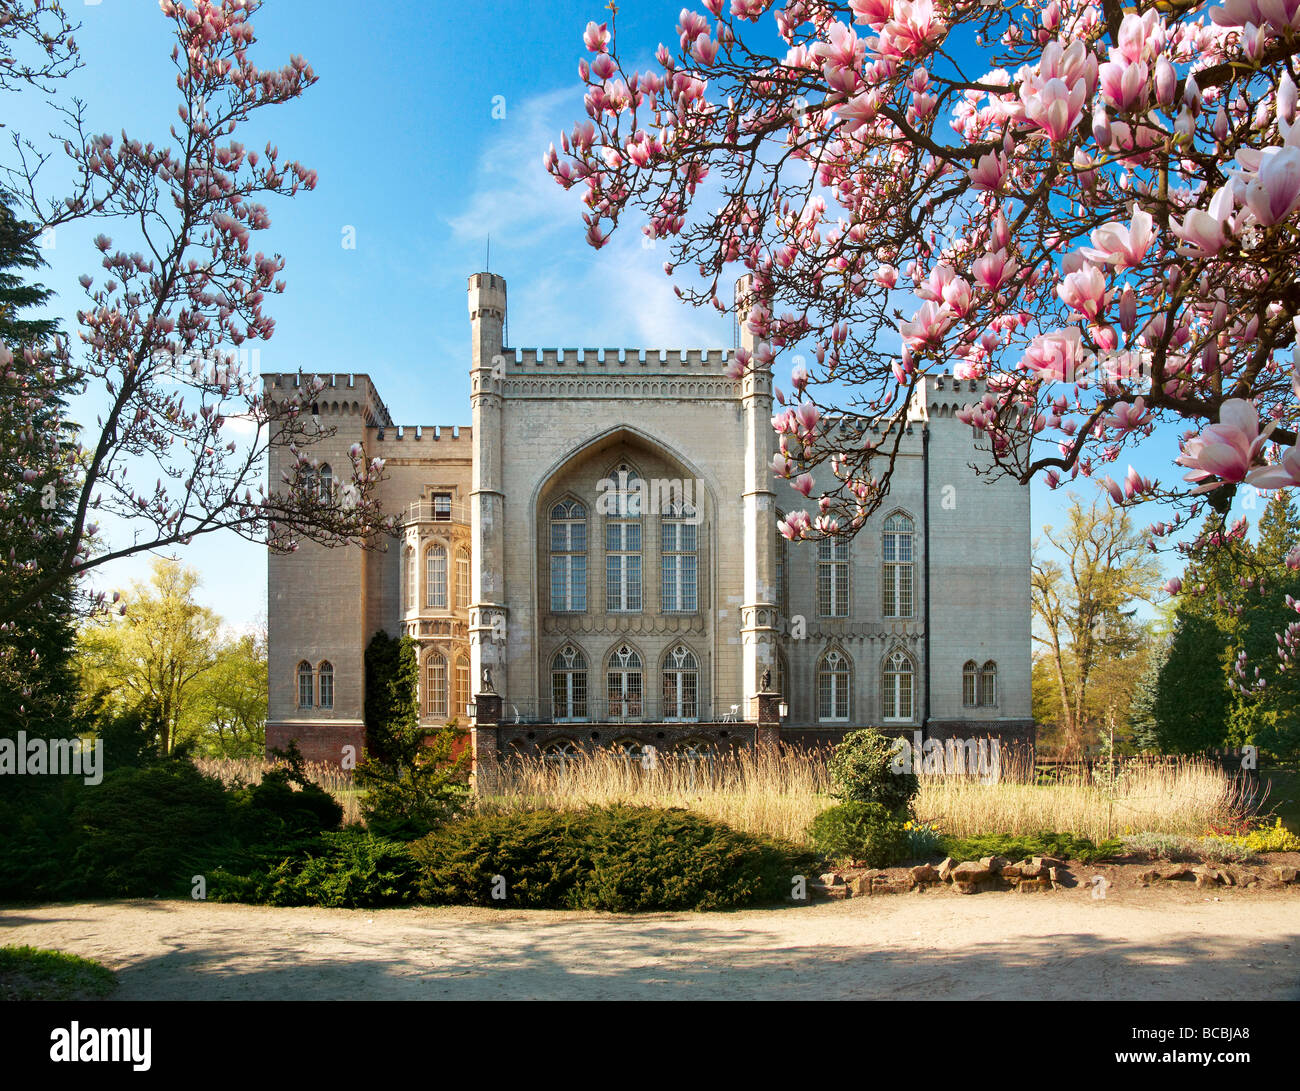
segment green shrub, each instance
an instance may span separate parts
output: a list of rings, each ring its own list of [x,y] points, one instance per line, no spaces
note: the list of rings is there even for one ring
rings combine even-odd
[[[106,775],[101,785],[82,791],[72,818],[81,831],[81,841],[67,866],[82,879],[86,890],[117,896],[150,897],[188,891],[192,875],[203,873],[213,854],[231,842],[227,794],[219,780],[202,775],[188,760],[171,760],[143,768],[122,767]]]
[[[814,860],[794,847],[743,833],[685,810],[614,806],[567,812],[543,811],[473,816],[450,824],[410,846],[420,869],[419,892],[421,900],[437,904],[468,904],[624,911],[679,909],[708,910],[777,902],[789,896],[793,876],[810,868]],[[504,887],[505,898],[492,897]]]
[[[468,749],[453,759],[455,746],[467,733],[453,724],[445,726],[435,734],[431,744],[420,743],[400,760],[367,759],[356,768],[356,785],[362,789],[361,810],[367,828],[382,836],[408,841],[418,839],[462,813],[468,801]]]
[[[282,906],[313,905],[334,908],[367,908],[408,904],[415,895],[416,866],[405,844],[381,838],[359,828],[351,827],[341,831],[324,833],[289,846],[270,846],[250,854],[257,858],[251,867],[215,869],[210,877],[209,896],[214,901],[255,903]]]
[[[1192,837],[1173,834],[1148,832],[1134,835],[1127,835],[1122,839],[1124,848],[1130,854],[1151,859],[1162,859],[1187,862],[1204,861],[1210,863],[1247,863],[1254,857],[1252,851],[1234,839],[1223,837]]]
[[[853,801],[831,807],[817,815],[810,826],[809,834],[812,844],[829,859],[860,861],[873,868],[884,868],[900,863],[908,858],[910,843],[908,831],[881,804]]]
[[[1070,834],[1045,831],[1027,835],[987,834],[966,838],[940,837],[939,851],[955,860],[974,860],[989,856],[1002,856],[1012,860],[1019,860],[1034,856],[1051,856],[1087,863],[1111,858],[1124,853],[1124,843],[1118,839],[1108,839],[1097,845],[1088,838]]]
[[[894,741],[872,728],[849,732],[835,747],[828,764],[833,796],[841,801],[879,804],[892,813],[906,812],[919,790],[919,781],[914,773],[898,771],[894,769],[896,748]]]

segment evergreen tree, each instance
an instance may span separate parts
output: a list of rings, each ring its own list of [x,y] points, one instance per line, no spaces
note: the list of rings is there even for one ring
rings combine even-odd
[[[1160,689],[1159,685],[1161,673],[1169,656],[1170,642],[1167,638],[1158,642],[1151,654],[1146,667],[1135,685],[1128,713],[1128,722],[1134,745],[1139,751],[1148,752],[1161,750],[1155,714],[1155,706]]]
[[[1180,608],[1175,616],[1174,629],[1167,658],[1159,672],[1152,714],[1156,744],[1162,752],[1189,754],[1224,745],[1228,734],[1228,716],[1233,704],[1224,662],[1229,641],[1221,626],[1209,615]]]
[[[61,535],[70,525],[75,482],[72,429],[67,420],[66,398],[75,391],[75,378],[60,369],[29,366],[26,352],[49,350],[58,332],[57,320],[27,313],[47,305],[53,292],[28,278],[46,263],[32,241],[33,227],[16,219],[0,193],[0,447],[5,455],[0,465],[0,726],[10,736],[20,729],[45,736],[66,736],[71,730],[76,685],[70,657],[75,637],[75,582],[67,579],[33,604],[19,609],[11,604],[24,589],[27,575],[44,568],[63,550]]]

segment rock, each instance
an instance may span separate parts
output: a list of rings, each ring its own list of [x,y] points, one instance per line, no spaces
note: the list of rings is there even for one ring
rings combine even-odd
[[[1199,887],[1210,887],[1219,885],[1221,881],[1221,877],[1217,869],[1202,865],[1192,869],[1196,879],[1196,885]]]
[[[1010,880],[1015,880],[1020,878],[1024,875],[1023,868],[1026,865],[1018,864],[1008,863],[1001,866],[1000,873],[1003,878]]]
[[[941,881],[948,881],[954,868],[954,860],[950,857],[946,857],[938,866],[938,873]]]
[[[987,865],[994,874],[1001,874],[1004,869],[1011,866],[1011,862],[1006,858],[1000,855],[990,858]]]
[[[1054,866],[1048,868],[1048,878],[1054,883],[1058,881],[1059,877],[1058,872],[1058,868]]]
[[[824,885],[833,886],[844,884],[845,880],[840,874],[832,872],[823,874],[819,877],[819,882]]]
[[[1155,868],[1150,868],[1138,874],[1137,880],[1145,884],[1160,880],[1162,876],[1159,869]]]
[[[940,877],[938,871],[932,866],[928,864],[916,865],[910,869],[910,873],[913,880],[918,883],[932,883],[940,881]]]
[[[1031,862],[1042,867],[1062,866],[1065,862],[1064,860],[1050,856],[1035,856],[1031,858]]]
[[[974,882],[984,881],[991,877],[991,873],[988,867],[981,862],[963,862],[955,867],[952,872],[953,881]]]
[[[1043,864],[1027,861],[1019,865],[1019,872],[1022,878],[1036,878],[1040,876],[1044,870]]]
[[[808,887],[814,898],[830,900],[845,900],[848,896],[848,887],[843,884],[833,885],[822,883],[813,883]]]
[[[1053,888],[1052,881],[1045,877],[1022,879],[1019,883],[1017,889],[1023,892],[1045,891]]]
[[[869,896],[871,893],[872,882],[869,876],[858,876],[851,881],[848,885],[848,889],[852,897],[858,897]]]
[[[1300,870],[1293,866],[1281,865],[1276,865],[1271,868],[1276,881],[1283,883],[1296,883]]]
[[[954,877],[952,885],[954,892],[961,894],[973,894],[977,892],[978,885],[974,882],[959,880]]]
[[[1193,871],[1189,866],[1175,864],[1165,866],[1159,869],[1159,878],[1170,881],[1177,880],[1184,880],[1193,877]]]

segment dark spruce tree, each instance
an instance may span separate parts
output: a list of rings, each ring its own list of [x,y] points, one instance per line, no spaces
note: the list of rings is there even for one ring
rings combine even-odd
[[[46,264],[33,241],[33,225],[16,219],[0,193],[0,364],[0,536],[0,734],[13,738],[20,729],[30,735],[67,736],[72,730],[76,688],[70,657],[75,637],[75,586],[69,579],[30,606],[17,610],[11,605],[33,574],[46,568],[67,542],[60,536],[70,525],[75,486],[74,430],[67,417],[67,398],[76,391],[76,379],[64,369],[27,366],[26,351],[49,352],[59,332],[56,320],[33,313],[45,308],[54,293],[32,278]]]

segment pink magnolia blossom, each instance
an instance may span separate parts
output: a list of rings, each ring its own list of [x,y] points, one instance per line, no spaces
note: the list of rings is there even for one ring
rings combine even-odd
[[[1171,220],[1171,229],[1176,236],[1184,241],[1184,245],[1177,247],[1177,253],[1195,258],[1212,256],[1218,253],[1231,237],[1234,229],[1233,211],[1234,205],[1232,190],[1227,185],[1216,192],[1209,205],[1208,211],[1193,209],[1188,212],[1181,223]]]
[[[593,20],[587,24],[583,37],[584,44],[589,51],[595,53],[602,53],[607,51],[610,35],[607,24],[597,24]]]
[[[1251,403],[1242,399],[1229,399],[1221,405],[1219,423],[1206,427],[1199,435],[1184,444],[1184,453],[1175,461],[1191,469],[1184,480],[1199,482],[1193,493],[1209,491],[1225,483],[1240,483],[1245,479],[1267,439],[1268,429],[1261,435],[1257,411]]]
[[[911,319],[899,322],[899,331],[904,343],[914,348],[935,347],[941,345],[945,334],[955,321],[956,316],[950,308],[927,300]]]
[[[1084,264],[1082,268],[1066,276],[1057,287],[1057,294],[1070,307],[1087,318],[1095,321],[1106,306],[1107,295],[1104,275],[1096,265]]]
[[[1025,118],[1054,142],[1062,140],[1080,121],[1087,93],[1086,84],[1081,79],[1070,86],[1060,79],[1052,78],[1034,93],[1026,94],[1026,87],[1022,87],[1021,94],[1024,104]]]
[[[1255,468],[1246,475],[1246,482],[1262,490],[1293,487],[1300,483],[1300,450],[1295,445],[1286,448],[1277,464]]]
[[[1037,336],[1027,350],[1021,366],[1033,372],[1046,381],[1053,382],[1074,382],[1082,359],[1081,332],[1073,327]]]
[[[1177,577],[1172,577],[1164,586],[1164,590],[1171,595],[1176,595],[1180,593],[1183,585],[1181,579]]]
[[[1133,214],[1130,227],[1118,222],[1110,222],[1093,231],[1091,235],[1092,247],[1084,247],[1080,252],[1083,256],[1099,263],[1116,265],[1119,269],[1136,268],[1140,266],[1153,240],[1153,218],[1146,210],[1138,210]]]

